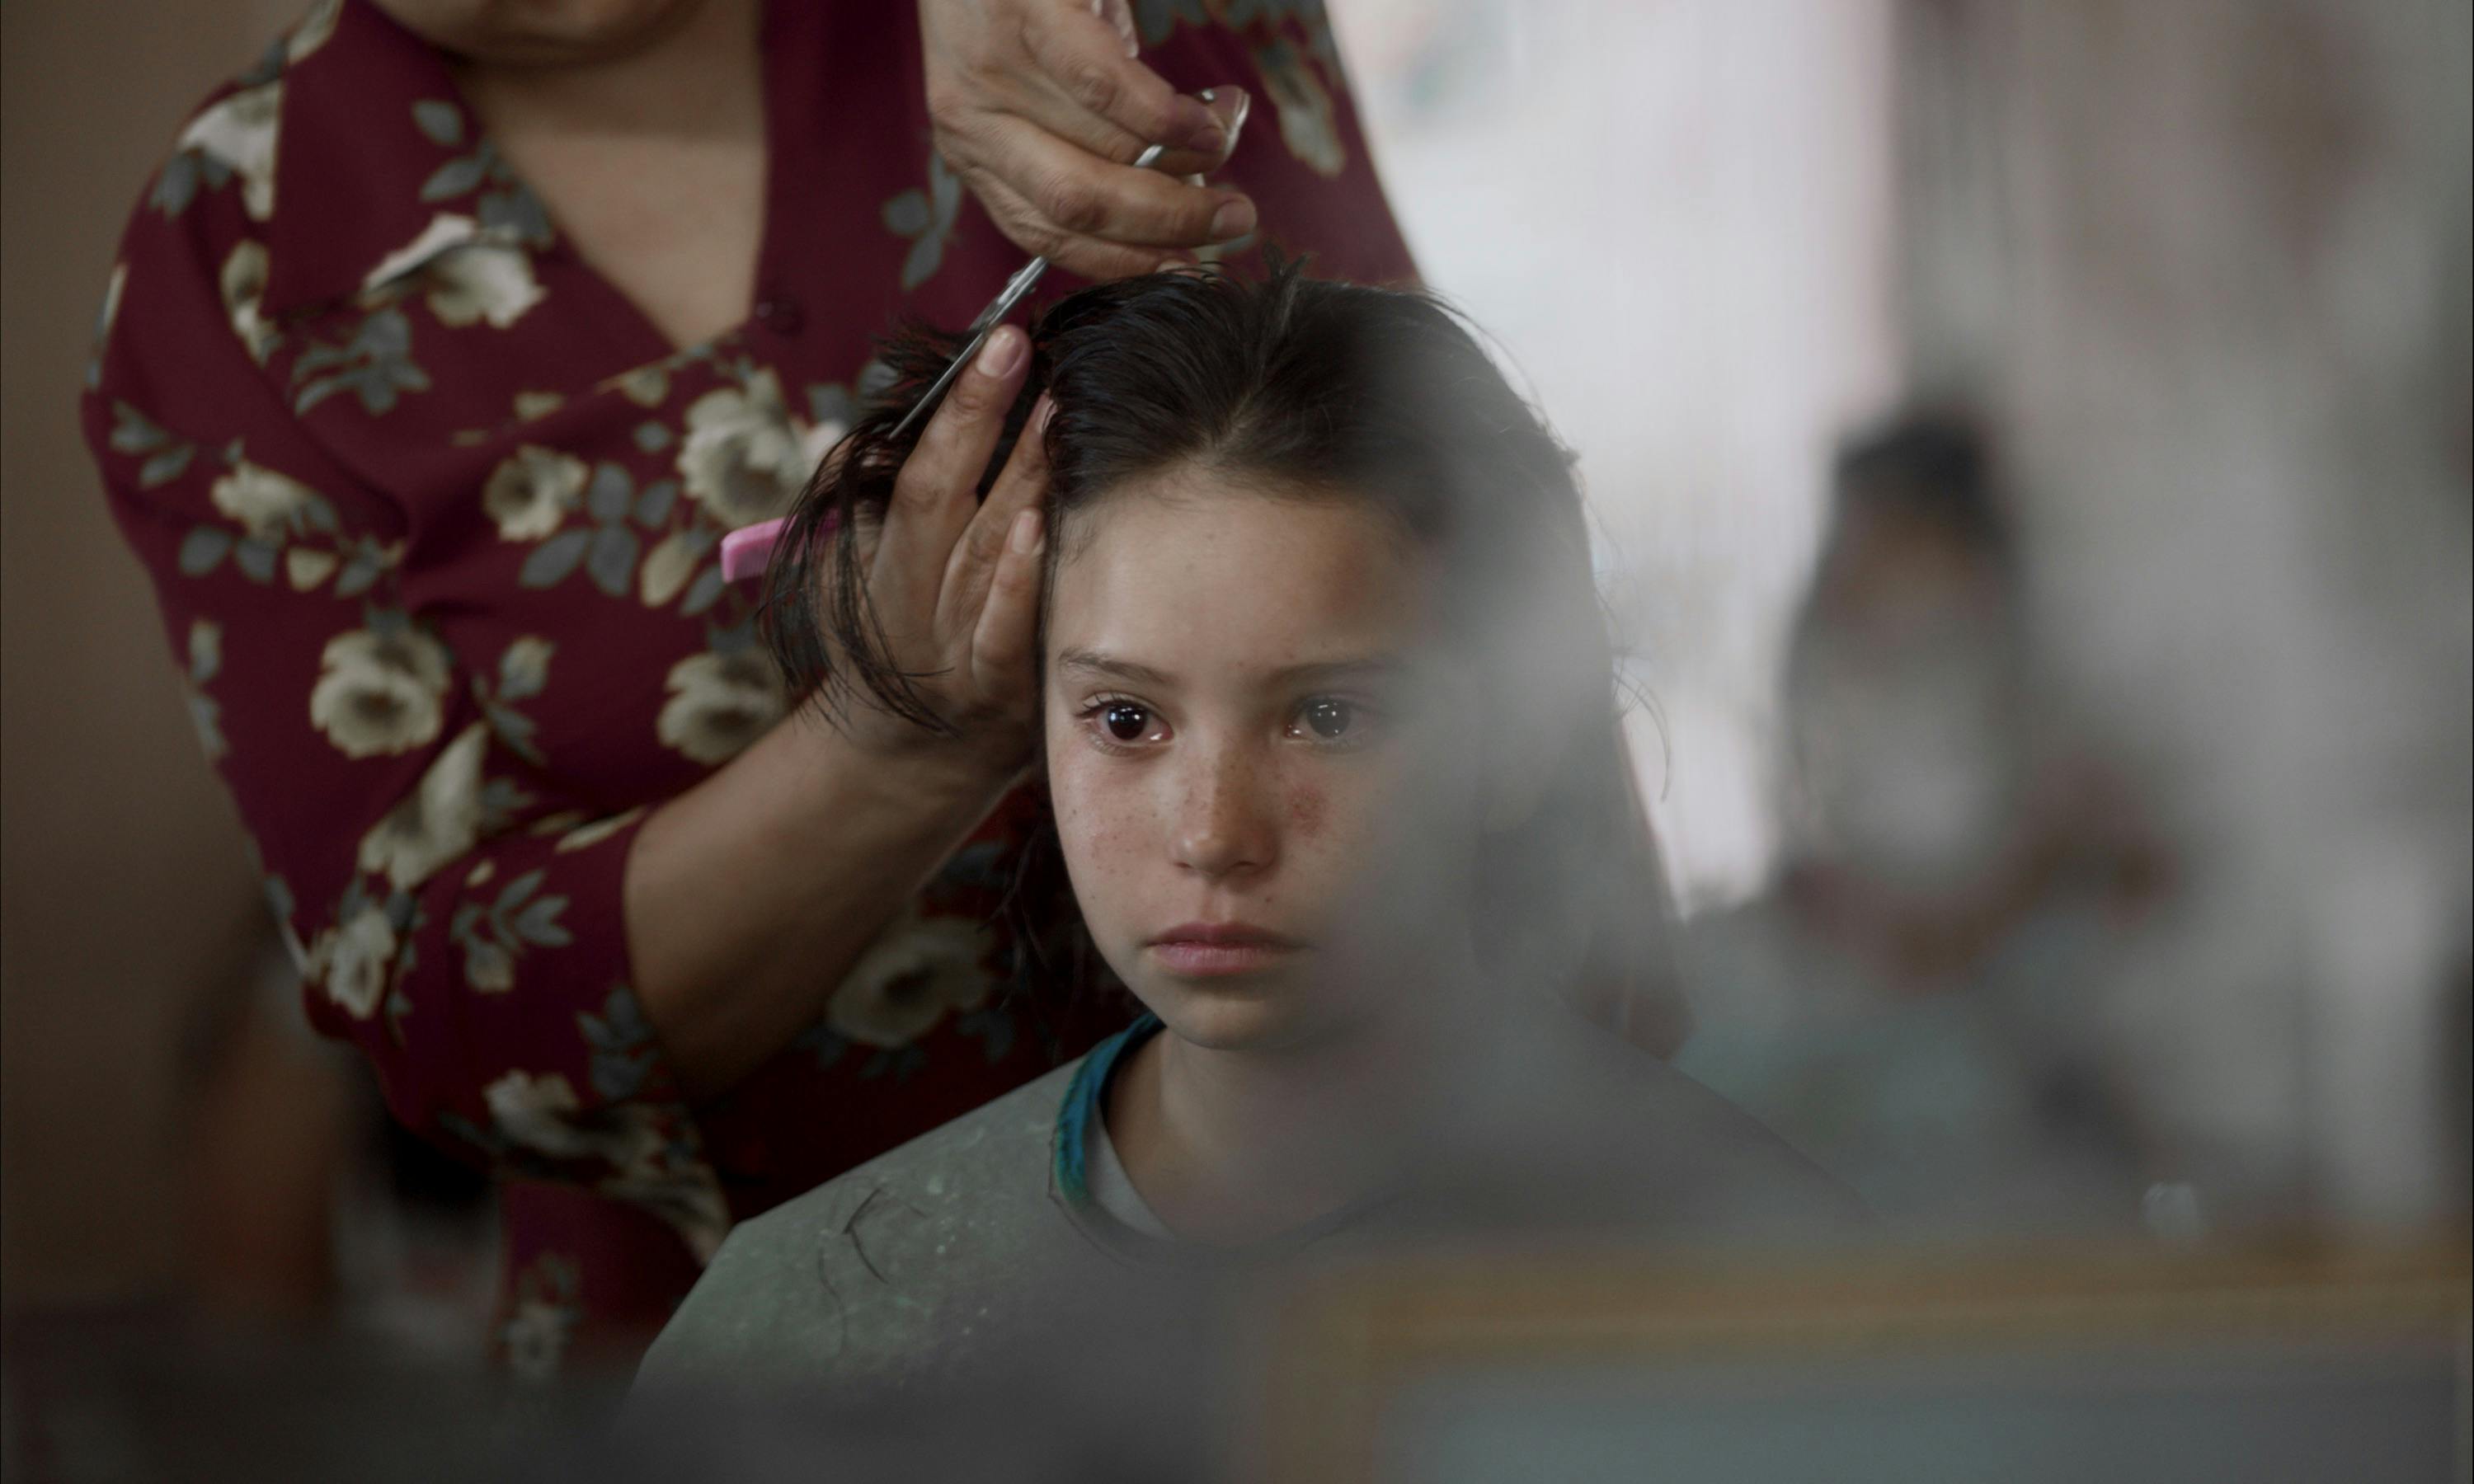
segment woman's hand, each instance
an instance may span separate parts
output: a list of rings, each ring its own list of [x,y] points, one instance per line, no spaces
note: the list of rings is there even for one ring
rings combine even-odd
[[[1188,259],[1190,249],[1242,237],[1255,227],[1254,205],[1240,193],[1183,182],[1224,162],[1246,107],[1241,89],[1220,88],[1210,106],[1182,95],[1135,59],[1134,26],[1126,0],[919,0],[928,104],[937,151],[1013,243],[1088,278],[1118,279]],[[1152,169],[1134,170],[1131,162],[1153,142],[1168,148]]]
[[[883,522],[861,530],[861,562],[885,658],[908,678],[927,705],[956,730],[951,744],[860,699],[847,706],[840,722],[853,742],[870,754],[924,760],[949,746],[965,772],[1008,781],[1031,755],[1038,713],[1033,645],[1045,539],[1041,507],[1048,477],[1043,436],[1050,405],[1043,396],[983,504],[974,497],[1029,364],[1029,338],[1017,327],[997,328],[941,401],[899,473]]]
[[[626,863],[626,928],[638,996],[689,1092],[699,1097],[727,1089],[824,1016],[826,998],[864,948],[1004,795],[1031,754],[1038,716],[1033,646],[1042,573],[1041,502],[1047,486],[1042,402],[982,505],[974,496],[1029,366],[1028,338],[1019,327],[1001,326],[953,385],[897,476],[886,515],[853,531],[885,656],[958,734],[944,738],[854,698],[837,726],[783,724],[643,821]]]

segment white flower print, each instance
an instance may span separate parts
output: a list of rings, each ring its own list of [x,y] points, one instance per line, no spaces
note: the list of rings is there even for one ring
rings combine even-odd
[[[657,1164],[641,1164],[598,1184],[599,1193],[643,1208],[668,1222],[687,1243],[700,1263],[709,1262],[728,1233],[731,1221],[727,1206],[712,1169],[703,1163],[666,1160]]]
[[[497,328],[509,327],[546,294],[534,278],[529,252],[486,235],[474,219],[455,213],[438,213],[415,240],[386,256],[365,276],[364,292],[374,292],[398,280],[417,276],[426,294],[429,309],[441,323],[458,328],[484,320]]]
[[[466,943],[465,972],[468,986],[477,993],[505,993],[514,987],[514,956],[506,947],[488,939],[475,937]]]
[[[592,1153],[593,1137],[571,1120],[581,1105],[571,1086],[561,1073],[534,1074],[512,1069],[486,1087],[483,1094],[495,1129],[513,1144],[554,1158],[576,1158]]]
[[[729,1211],[714,1172],[657,1106],[621,1099],[587,1111],[564,1075],[511,1070],[486,1087],[483,1095],[495,1139],[519,1150],[559,1161],[599,1160],[611,1170],[594,1185],[599,1193],[644,1208],[672,1225],[701,1259],[712,1256],[730,1227]],[[596,1085],[603,1074],[596,1065]]]
[[[495,328],[507,328],[546,295],[534,277],[529,253],[519,248],[492,242],[478,242],[450,251],[432,261],[424,271],[429,284],[427,301],[432,312],[442,323],[460,328],[484,319]]]
[[[220,672],[222,661],[222,626],[210,619],[193,619],[188,635],[189,665],[186,679],[191,718],[208,763],[219,762],[230,751],[221,730],[219,704],[207,694],[206,687]]]
[[[210,487],[209,498],[219,512],[242,525],[253,539],[279,543],[319,499],[311,489],[282,474],[244,461],[238,462]]]
[[[1282,139],[1291,154],[1324,178],[1337,177],[1346,166],[1346,153],[1336,127],[1332,98],[1306,60],[1283,40],[1261,50],[1256,59],[1266,88],[1276,108]]]
[[[632,824],[645,812],[644,806],[640,805],[614,816],[582,824],[565,833],[552,848],[556,853],[568,853],[588,848],[615,835]]]
[[[765,369],[748,375],[743,387],[726,387],[708,393],[690,405],[686,418],[688,432],[675,460],[686,490],[723,528],[732,529],[781,515],[803,488],[814,467],[802,432],[788,414],[776,375]]]
[[[340,563],[340,559],[335,553],[311,547],[294,546],[285,551],[285,569],[288,580],[295,590],[305,591],[316,586],[334,571]]]
[[[310,694],[311,722],[346,755],[354,758],[399,754],[434,741],[443,724],[443,704],[450,674],[449,657],[443,644],[400,622],[384,633],[365,629],[346,631],[328,641],[322,655],[322,672]]]
[[[982,962],[991,944],[978,923],[958,918],[923,918],[913,910],[897,919],[861,956],[833,994],[826,1018],[832,1029],[851,1041],[878,1047],[900,1047],[925,1034],[951,1011],[974,1009],[983,999],[990,982]]]
[[[700,763],[718,764],[736,755],[770,727],[784,711],[779,680],[770,659],[760,650],[750,647],[727,654],[710,653],[689,657],[671,667],[666,682],[671,694],[657,719],[657,736],[663,744]]]
[[[95,333],[98,345],[109,338],[116,323],[116,320],[125,292],[128,271],[126,263],[115,263],[109,278],[103,303],[99,311]]]
[[[537,540],[554,532],[579,502],[591,471],[582,461],[570,455],[536,445],[523,445],[496,467],[485,483],[482,497],[485,510],[497,523],[502,539],[510,541]]]
[[[477,839],[481,821],[481,770],[488,740],[487,725],[475,721],[459,733],[425,772],[418,788],[377,822],[362,840],[356,861],[361,872],[385,874],[396,891],[408,891],[424,883],[443,866],[472,850]]]
[[[684,587],[711,542],[710,534],[679,529],[656,545],[644,560],[639,573],[640,595],[645,606],[659,608],[668,603]]]
[[[386,255],[364,276],[363,292],[372,292],[421,268],[432,258],[449,250],[473,241],[479,233],[479,224],[472,217],[454,213],[437,213],[413,241]]]
[[[499,664],[500,687],[504,695],[520,698],[537,696],[546,684],[548,663],[556,649],[555,642],[540,635],[522,635],[512,641],[501,657]]]
[[[286,38],[286,64],[297,64],[324,45],[333,33],[344,0],[317,0]]]
[[[375,1013],[382,999],[398,946],[396,931],[383,907],[371,902],[339,926],[324,931],[307,951],[308,972],[313,979],[323,978],[327,996],[357,1019],[367,1019]]]
[[[278,81],[234,92],[197,115],[180,136],[177,147],[183,151],[194,150],[223,164],[241,180],[244,209],[252,220],[267,221],[273,209],[275,156],[282,84]]]
[[[727,1209],[708,1165],[677,1155],[655,1109],[637,1103],[614,1103],[580,1116],[579,1098],[563,1074],[511,1070],[483,1089],[495,1130],[510,1143],[554,1160],[599,1159],[614,1169],[596,1187],[604,1194],[654,1209],[682,1232],[702,1257],[710,1256],[728,1225]]]
[[[227,258],[220,275],[221,297],[234,331],[253,360],[262,365],[278,337],[275,327],[260,315],[259,307],[268,278],[269,259],[265,247],[253,239],[240,242]]]

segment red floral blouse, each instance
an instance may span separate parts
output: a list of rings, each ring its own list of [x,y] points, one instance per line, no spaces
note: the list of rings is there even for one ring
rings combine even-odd
[[[720,577],[720,535],[782,513],[870,386],[870,341],[904,311],[960,325],[1023,260],[932,154],[913,8],[869,0],[773,4],[764,33],[771,172],[754,316],[715,342],[679,352],[575,251],[477,127],[441,57],[365,0],[327,0],[189,121],[129,226],[100,320],[84,417],[120,528],[152,575],[203,745],[235,797],[315,1024],[366,1052],[400,1120],[500,1173],[508,1265],[498,1342],[521,1373],[545,1373],[579,1344],[625,1354],[666,1318],[730,1225],[962,1113],[1051,1066],[1108,1027],[1059,1025],[1002,993],[1008,947],[990,919],[1035,808],[1026,795],[1004,806],[836,988],[824,1019],[722,1101],[689,1109],[632,995],[619,894],[625,852],[643,813],[737,754],[780,715],[775,675],[751,631],[750,594]],[[1267,240],[1316,253],[1324,273],[1382,281],[1413,273],[1354,121],[1336,54],[1315,0],[1162,0],[1141,6],[1146,60],[1181,89],[1238,82],[1263,104],[1222,179],[1254,197]]]

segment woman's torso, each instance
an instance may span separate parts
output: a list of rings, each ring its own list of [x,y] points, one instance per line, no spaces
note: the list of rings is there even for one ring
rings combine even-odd
[[[716,546],[725,531],[781,514],[869,389],[870,340],[904,314],[961,324],[1022,261],[932,154],[910,7],[776,3],[764,20],[768,163],[752,314],[725,334],[685,351],[585,259],[487,139],[443,60],[361,0],[319,9],[269,63],[281,84],[228,94],[193,126],[165,179],[181,189],[267,193],[251,243],[196,243],[219,266],[226,316],[325,463],[321,487],[359,491],[357,547],[271,539],[266,580],[344,589],[384,570],[411,619],[467,666],[493,751],[522,770],[480,808],[565,843],[674,795],[733,756],[781,714],[748,591],[721,581]],[[755,1213],[1035,1077],[1124,1017],[1103,1005],[1079,1017],[1002,994],[1009,958],[996,912],[1039,806],[1020,794],[993,814],[836,994],[826,1018],[729,1096],[697,1113],[698,1149],[735,1217]],[[1325,272],[1381,280],[1411,271],[1347,115],[1327,36],[1293,15],[1256,19],[1244,36],[1167,16],[1149,52],[1181,88],[1239,80],[1296,116],[1249,137],[1224,178],[1256,194],[1270,236],[1321,252]],[[528,1354],[659,1322],[698,1269],[672,1223],[570,1185],[517,1182],[508,1186],[508,1345]],[[521,953],[492,992],[522,994]]]

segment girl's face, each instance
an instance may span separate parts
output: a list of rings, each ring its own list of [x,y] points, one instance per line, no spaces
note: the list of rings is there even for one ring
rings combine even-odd
[[[1137,995],[1183,1040],[1209,1046],[1275,1046],[1313,1039],[1385,1004],[1384,989],[1464,953],[1479,818],[1477,715],[1434,634],[1439,564],[1374,509],[1349,497],[1268,494],[1189,467],[1116,488],[1063,529],[1046,634],[1045,732],[1049,778],[1069,876],[1099,949]]]

